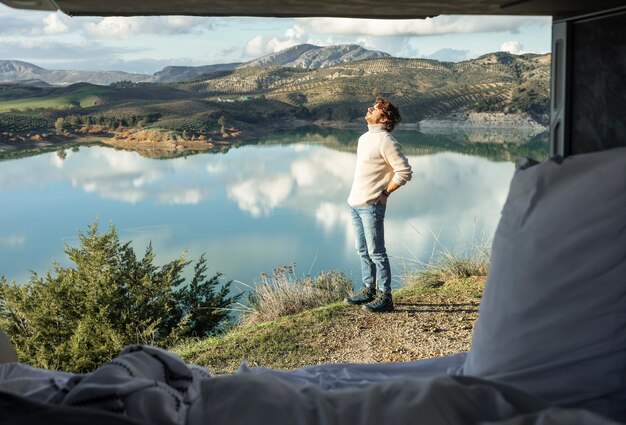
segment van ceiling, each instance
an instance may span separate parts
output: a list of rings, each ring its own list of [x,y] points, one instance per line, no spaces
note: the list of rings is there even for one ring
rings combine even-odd
[[[480,15],[548,15],[561,18],[623,7],[625,0],[449,0],[445,1],[431,0],[230,0],[104,0],[97,1],[81,0],[0,0],[0,2],[12,7],[23,9],[61,11],[72,16],[194,15],[211,16],[322,17],[385,18],[424,18],[442,14],[449,15],[471,14]]]

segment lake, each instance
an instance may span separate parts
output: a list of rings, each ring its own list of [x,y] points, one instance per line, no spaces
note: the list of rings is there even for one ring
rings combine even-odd
[[[296,132],[279,134],[223,152],[197,154],[170,158],[148,158],[137,153],[98,146],[83,147],[0,161],[0,275],[19,282],[26,281],[32,272],[45,273],[56,259],[62,265],[70,264],[63,251],[64,244],[77,245],[77,234],[97,219],[103,232],[114,223],[122,241],[130,241],[140,256],[150,240],[157,254],[157,264],[163,264],[185,252],[188,259],[195,260],[205,252],[210,272],[221,271],[226,279],[237,281],[234,287],[241,290],[278,266],[295,263],[297,276],[333,269],[342,271],[357,284],[360,280],[359,261],[355,251],[346,200],[352,180],[358,131],[319,129],[306,129]],[[494,133],[423,134],[415,131],[393,132],[401,142],[414,170],[413,180],[392,195],[387,208],[386,239],[396,286],[405,270],[431,260],[434,252],[441,248],[461,252],[477,241],[489,240],[495,229],[518,156],[546,157],[547,147],[546,135],[526,136],[510,132],[494,142]]]

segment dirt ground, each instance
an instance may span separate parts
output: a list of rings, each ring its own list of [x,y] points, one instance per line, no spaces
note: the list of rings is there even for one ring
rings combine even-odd
[[[354,311],[347,313],[348,317],[336,326],[327,327],[318,340],[324,357],[319,359],[319,363],[336,363],[347,362],[370,363],[409,361],[446,355],[469,350],[474,324],[478,316],[478,311],[484,278],[470,278],[460,286],[445,290],[438,290],[417,294],[405,294],[394,297],[395,311],[386,313],[370,313],[361,310],[359,306],[350,307]]]

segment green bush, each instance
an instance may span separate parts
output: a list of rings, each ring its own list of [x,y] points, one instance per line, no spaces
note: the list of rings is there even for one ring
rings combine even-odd
[[[115,227],[111,226],[108,232],[98,234],[97,223],[90,225],[86,233],[79,232],[79,247],[65,246],[65,252],[73,263],[74,267],[62,267],[55,261],[53,273],[49,270],[43,278],[33,272],[28,282],[20,284],[0,278],[0,326],[9,334],[21,361],[39,367],[79,372],[88,372],[115,355],[127,344],[142,343],[167,347],[183,338],[207,336],[215,332],[228,318],[231,305],[239,300],[240,295],[230,295],[230,282],[221,285],[219,272],[207,279],[204,255],[196,262],[192,281],[187,286],[181,273],[189,263],[182,256],[160,267],[153,265],[155,254],[150,244],[142,258],[138,258],[129,243],[120,243]]]
[[[491,96],[483,97],[478,100],[475,105],[475,110],[478,112],[503,112],[505,108],[505,102],[500,97],[496,95]]]
[[[513,111],[527,112],[531,114],[540,115],[547,115],[549,112],[550,95],[549,90],[549,81],[539,80],[534,81],[529,81],[518,87],[513,90],[510,102],[509,108]]]

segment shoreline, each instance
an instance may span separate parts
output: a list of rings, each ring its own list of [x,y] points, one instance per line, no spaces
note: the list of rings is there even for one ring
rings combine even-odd
[[[487,113],[481,112],[471,112],[469,113],[455,113],[439,118],[428,118],[420,121],[417,124],[420,130],[458,129],[479,130],[485,129],[504,130],[526,130],[539,133],[547,131],[549,127],[534,120],[526,114]]]
[[[366,123],[361,121],[327,121],[287,120],[279,123],[273,122],[263,126],[246,125],[240,129],[228,128],[224,133],[214,132],[208,137],[185,139],[178,135],[156,129],[127,129],[122,131],[94,133],[76,133],[61,135],[48,133],[17,135],[10,136],[6,133],[0,134],[0,154],[16,154],[30,151],[62,149],[83,144],[101,144],[120,149],[158,153],[174,152],[223,150],[253,141],[268,134],[279,131],[286,131],[308,126],[349,130],[366,130]],[[534,135],[547,131],[548,127],[541,124],[522,114],[484,113],[452,113],[440,118],[429,118],[416,122],[401,122],[396,130],[405,131],[417,131],[428,134],[445,133],[452,131],[458,131],[467,133],[492,132],[522,132],[526,134]]]

